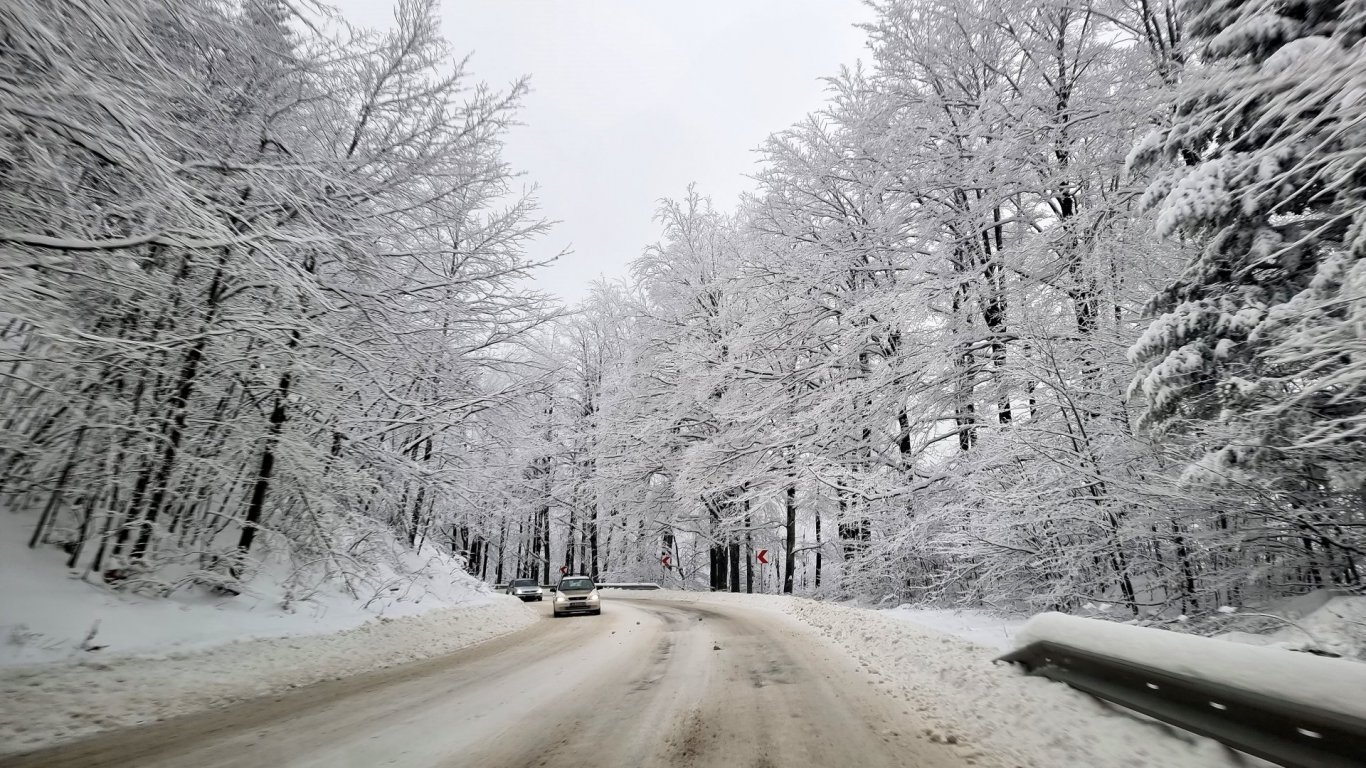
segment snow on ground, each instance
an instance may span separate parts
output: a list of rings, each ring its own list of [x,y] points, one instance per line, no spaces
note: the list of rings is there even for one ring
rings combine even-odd
[[[1223,625],[1231,627],[1269,625],[1272,631],[1261,633],[1231,631],[1214,636],[1220,639],[1252,645],[1268,646],[1281,649],[1322,651],[1366,662],[1366,596],[1334,594],[1323,590],[1269,607],[1262,613],[1254,609],[1224,614]]]
[[[1273,648],[1234,644],[1223,640],[1158,629],[1076,617],[1058,613],[1045,613],[1031,619],[1019,636],[1021,645],[1044,640],[1071,648],[1097,651],[1142,665],[1247,691],[1270,692],[1309,707],[1321,707],[1366,720],[1366,665],[1352,660],[1331,658]]]
[[[931,609],[904,604],[892,609],[878,611],[881,615],[956,636],[980,645],[1004,651],[1014,647],[1015,636],[1027,621],[1027,617],[1007,617],[980,610],[964,609]]]
[[[1221,744],[1117,709],[1059,683],[1026,675],[1012,665],[993,663],[999,651],[880,611],[797,598],[722,593],[664,592],[679,599],[717,600],[782,611],[813,627],[822,636],[860,662],[876,685],[907,702],[907,714],[921,724],[930,740],[958,745],[979,764],[1039,768],[1245,768],[1260,761],[1239,762]]]
[[[388,541],[386,553],[392,561],[350,578],[356,596],[344,592],[341,585],[321,579],[303,580],[284,561],[270,559],[243,594],[233,597],[212,594],[198,586],[186,586],[165,598],[117,592],[105,586],[87,582],[64,567],[64,555],[55,548],[32,550],[26,547],[30,517],[0,512],[0,668],[58,661],[76,661],[115,654],[154,653],[201,648],[246,639],[333,633],[382,617],[415,616],[429,611],[488,603],[492,596],[490,588],[465,573],[456,559],[430,550],[418,556]]]
[[[108,729],[186,713],[291,688],[446,653],[530,625],[537,615],[518,600],[497,594],[464,572],[455,558],[432,551],[415,554],[392,541],[367,541],[379,564],[347,576],[354,594],[318,575],[307,579],[281,559],[268,560],[241,596],[218,596],[190,583],[163,598],[114,591],[66,570],[59,550],[26,548],[29,518],[0,512],[0,753],[26,750]]]
[[[485,604],[393,619],[380,619],[334,634],[249,640],[207,649],[174,652],[160,657],[136,656],[93,657],[80,662],[0,669],[0,753],[23,751],[117,727],[125,727],[249,699],[329,679],[335,679],[443,654],[525,627],[537,620],[539,614],[510,596],[493,596]]]

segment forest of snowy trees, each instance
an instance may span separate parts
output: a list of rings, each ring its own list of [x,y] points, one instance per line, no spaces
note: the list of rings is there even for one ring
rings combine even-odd
[[[265,551],[286,551],[301,572],[320,571],[344,581],[396,542],[411,544],[446,527],[470,482],[464,469],[489,437],[475,418],[526,385],[516,346],[556,312],[526,288],[523,244],[546,227],[499,150],[525,85],[500,92],[475,84],[438,36],[434,2],[404,2],[388,34],[323,33],[280,2],[128,2],[5,3],[0,15],[0,282],[5,370],[0,386],[4,505],[33,515],[32,545],[59,544],[69,564],[123,587],[199,584],[232,591]]]
[[[528,288],[526,244],[546,231],[526,183],[499,156],[524,89],[479,86],[436,35],[434,3],[404,0],[392,32],[363,34],[273,0],[75,2],[4,4],[0,19],[0,503],[31,521],[31,545],[118,589],[239,588],[269,554],[342,582],[391,550],[425,541],[467,558],[469,570],[490,581],[571,571],[705,588],[938,601],[1029,610],[1108,602],[1132,613],[1194,614],[1319,587],[1361,585],[1366,539],[1366,4],[1259,0],[878,0],[867,65],[831,77],[826,107],[766,141],[753,193],[727,212],[693,188],[659,205],[660,239],[633,262],[630,280],[597,283],[580,306],[560,309]]]

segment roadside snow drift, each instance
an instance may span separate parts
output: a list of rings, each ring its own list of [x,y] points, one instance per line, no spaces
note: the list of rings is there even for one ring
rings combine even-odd
[[[1013,768],[1228,768],[1247,765],[1218,743],[1114,708],[1064,685],[1024,674],[1012,665],[994,663],[998,650],[912,623],[908,617],[889,617],[885,612],[796,598],[772,596],[691,593],[694,598],[744,603],[785,612],[814,628],[835,647],[853,656],[866,670],[872,684],[905,701],[907,718],[921,724],[928,739],[957,746],[962,754],[980,765]]]
[[[27,548],[30,521],[23,516],[0,513],[0,668],[52,662],[97,660],[110,654],[157,654],[208,647],[248,639],[335,633],[380,618],[394,618],[486,603],[493,597],[490,588],[465,572],[461,561],[428,545],[420,555],[389,539],[370,542],[383,557],[346,575],[350,593],[335,578],[294,565],[278,553],[270,556],[237,596],[216,595],[195,584],[168,587],[164,597],[115,590],[86,580],[96,578],[64,567],[65,556],[53,547]]]
[[[1358,718],[1366,719],[1366,664],[1273,648],[1239,644],[1217,639],[1046,612],[1031,619],[1017,638],[1021,647],[1043,640],[1069,648],[1094,651],[1145,666],[1246,691],[1268,693],[1308,706],[1340,712]]]
[[[1289,599],[1268,607],[1265,613],[1249,612],[1224,614],[1228,623],[1236,626],[1239,620],[1248,619],[1254,622],[1268,619],[1280,625],[1272,632],[1260,634],[1242,631],[1229,631],[1215,636],[1220,640],[1292,650],[1325,652],[1366,662],[1366,596],[1336,593],[1329,590],[1319,591]]]
[[[257,697],[329,679],[335,679],[443,654],[525,627],[538,619],[536,613],[512,597],[492,595],[484,605],[430,612],[424,615],[392,619],[384,618],[334,634],[251,640],[198,651],[178,651],[162,657],[121,657],[93,658],[77,663],[0,669],[0,754],[28,750],[114,728],[129,726]]]
[[[1013,647],[1016,636],[1028,619],[1021,617],[1007,617],[979,610],[965,609],[943,609],[925,608],[904,604],[895,608],[878,610],[885,617],[907,622],[956,636],[977,644],[1005,650]]]

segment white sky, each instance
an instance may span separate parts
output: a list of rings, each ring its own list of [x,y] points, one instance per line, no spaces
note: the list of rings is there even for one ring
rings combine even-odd
[[[822,105],[825,85],[819,80],[865,56],[863,33],[852,26],[873,14],[857,0],[443,0],[443,30],[457,55],[473,52],[469,69],[475,77],[497,87],[529,74],[532,88],[517,128],[508,136],[505,158],[538,185],[543,214],[562,223],[531,249],[533,258],[547,258],[567,247],[575,251],[543,271],[537,286],[572,302],[582,297],[595,277],[624,277],[628,263],[659,236],[653,214],[660,197],[680,197],[692,181],[722,209],[732,208],[741,192],[750,189],[759,143]],[[393,0],[335,0],[348,21],[371,28],[391,25]]]

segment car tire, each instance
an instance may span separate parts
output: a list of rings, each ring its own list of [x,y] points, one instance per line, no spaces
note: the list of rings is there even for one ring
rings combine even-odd
[[[596,615],[601,615],[601,608],[594,610],[592,614],[593,615],[598,616]]]

